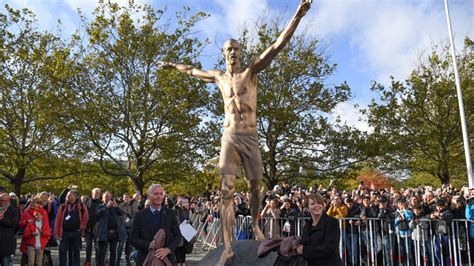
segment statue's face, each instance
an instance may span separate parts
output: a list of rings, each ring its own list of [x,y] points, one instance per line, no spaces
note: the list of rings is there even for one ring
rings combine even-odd
[[[223,50],[224,56],[226,60],[226,63],[233,65],[241,63],[240,62],[240,47],[238,43],[234,40],[229,40],[224,43]]]

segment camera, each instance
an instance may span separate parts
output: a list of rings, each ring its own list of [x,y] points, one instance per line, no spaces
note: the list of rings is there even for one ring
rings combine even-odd
[[[474,197],[471,197],[467,199],[466,203],[469,205],[474,205]]]

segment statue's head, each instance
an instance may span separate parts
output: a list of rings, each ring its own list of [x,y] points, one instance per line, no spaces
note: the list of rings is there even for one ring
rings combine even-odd
[[[223,53],[227,64],[234,65],[239,65],[240,63],[240,54],[241,56],[240,46],[238,42],[234,39],[228,39],[224,44],[222,50],[223,48]]]

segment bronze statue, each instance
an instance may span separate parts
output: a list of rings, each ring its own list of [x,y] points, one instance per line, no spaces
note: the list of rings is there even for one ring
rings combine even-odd
[[[301,0],[296,13],[276,41],[261,54],[251,60],[245,68],[241,68],[239,43],[232,38],[224,43],[223,48],[227,68],[225,72],[218,70],[202,70],[193,66],[164,62],[162,67],[175,68],[181,72],[203,80],[207,82],[217,83],[223,96],[225,110],[224,129],[222,139],[219,165],[221,174],[221,188],[223,194],[220,205],[220,214],[222,226],[224,250],[217,265],[225,265],[233,255],[231,245],[234,220],[233,195],[235,191],[235,180],[241,173],[240,163],[243,167],[250,191],[250,206],[253,231],[257,240],[263,240],[264,236],[258,226],[257,216],[259,212],[261,199],[260,188],[260,183],[262,176],[262,164],[256,128],[257,94],[257,74],[268,66],[278,53],[289,41],[293,35],[301,19],[310,8],[311,0]]]

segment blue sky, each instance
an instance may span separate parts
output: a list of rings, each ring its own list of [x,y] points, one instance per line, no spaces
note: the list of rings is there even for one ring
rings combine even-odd
[[[312,7],[300,24],[301,28],[309,26],[308,35],[321,39],[331,61],[338,65],[337,71],[327,82],[336,84],[347,81],[353,92],[353,99],[348,103],[339,105],[334,112],[333,116],[339,116],[345,121],[362,129],[367,129],[366,123],[358,121],[359,114],[353,110],[353,103],[365,107],[373,96],[369,90],[372,79],[386,84],[392,74],[397,80],[405,80],[410,72],[419,62],[420,55],[425,55],[432,49],[432,44],[447,40],[447,26],[443,0],[314,0]],[[208,38],[211,42],[204,52],[202,59],[204,67],[211,68],[220,56],[220,45],[227,39],[231,37],[237,38],[243,24],[254,21],[263,14],[269,18],[283,16],[288,19],[295,13],[299,0],[136,0],[137,3],[146,3],[160,9],[167,8],[171,15],[185,5],[191,7],[191,13],[202,11],[211,14],[209,18],[199,23],[197,27],[201,39]],[[98,0],[0,0],[2,8],[5,3],[15,8],[27,7],[36,13],[42,29],[55,31],[57,19],[61,19],[63,25],[61,29],[65,35],[72,33],[80,25],[76,9],[80,8],[87,15],[91,14]],[[465,36],[473,38],[474,22],[474,0],[449,0],[453,31],[457,50],[462,49],[462,42]],[[129,0],[110,0],[119,3],[127,3]]]

